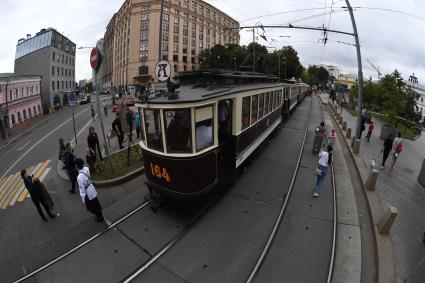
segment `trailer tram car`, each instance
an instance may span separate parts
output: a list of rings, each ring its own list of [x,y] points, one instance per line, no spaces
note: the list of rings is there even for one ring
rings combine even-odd
[[[308,90],[307,84],[281,83],[278,78],[256,73],[215,70],[200,70],[180,73],[177,77],[182,85],[178,90],[160,93],[135,103],[141,113],[143,129],[141,145],[145,169],[146,183],[153,197],[190,198],[199,196],[209,192],[244,162],[267,137],[280,125],[285,116],[292,112]]]

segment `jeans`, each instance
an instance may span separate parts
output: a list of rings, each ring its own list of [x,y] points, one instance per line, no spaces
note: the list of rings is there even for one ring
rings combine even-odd
[[[321,169],[322,173],[322,175],[321,176],[317,176],[317,181],[316,183],[315,192],[320,193],[321,186],[326,176],[328,168],[328,166],[323,166],[319,164],[319,168]]]

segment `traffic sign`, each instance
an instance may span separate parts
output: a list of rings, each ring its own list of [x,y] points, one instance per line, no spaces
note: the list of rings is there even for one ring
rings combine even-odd
[[[91,51],[90,58],[90,64],[93,70],[97,70],[100,66],[101,62],[101,57],[99,50],[97,48],[93,48]]]
[[[162,60],[158,62],[155,67],[155,75],[159,82],[164,82],[170,79],[171,75],[171,67],[170,63],[166,60]]]

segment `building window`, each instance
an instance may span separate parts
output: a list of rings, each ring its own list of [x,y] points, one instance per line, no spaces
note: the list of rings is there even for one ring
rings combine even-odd
[[[191,42],[192,47],[195,46],[196,46],[196,40],[194,39],[192,39]]]
[[[64,81],[61,81],[61,84],[62,88],[60,89],[64,89]]]
[[[59,76],[60,72],[58,65],[56,69],[57,69],[57,76]]]
[[[192,22],[192,30],[196,30],[196,23],[194,22]]]
[[[9,92],[9,100],[13,100],[13,93],[11,89]]]
[[[162,51],[168,51],[168,43],[162,43]]]
[[[170,12],[170,8],[168,7],[164,7],[164,12]]]
[[[150,14],[148,13],[146,14],[142,14],[141,19],[142,21],[146,21],[149,20],[150,16]]]
[[[174,43],[178,43],[179,42],[179,38],[178,35],[173,35],[173,41]]]
[[[65,88],[68,89],[68,81],[65,81]]]
[[[191,55],[195,55],[196,50],[195,49],[191,49]]]
[[[203,26],[199,26],[199,32],[201,32],[202,34],[203,30]]]
[[[183,58],[182,56],[183,62],[187,62],[187,56],[183,56]]]
[[[18,94],[19,96],[18,91],[18,89],[14,89],[16,90],[15,96],[15,99],[18,99]]]
[[[188,27],[188,20],[184,19],[183,22],[183,27]],[[187,14],[185,17],[187,18]]]
[[[188,36],[188,30],[189,29],[185,28],[183,30],[183,35]]]
[[[203,40],[203,34],[199,34],[199,40]]]
[[[179,33],[179,26],[178,25],[174,25],[174,33]]]
[[[174,72],[177,73],[178,71],[178,65],[174,64]]]
[[[148,51],[148,43],[142,43],[140,47],[140,51]]]
[[[195,64],[195,57],[191,57],[191,63],[194,64]]]
[[[41,113],[41,106],[40,105],[36,106],[38,107],[38,113]]]
[[[188,38],[187,37],[183,37],[183,44],[186,45],[188,44]]]
[[[163,20],[168,22],[169,20],[169,15],[167,14],[163,14]]]
[[[185,45],[182,50],[184,54],[187,54],[187,48]]]
[[[67,66],[68,62],[68,56],[65,56],[65,63]]]
[[[57,90],[61,89],[60,88],[60,85],[59,87],[60,82],[58,80],[57,82]]]
[[[197,11],[197,3],[193,1],[192,2],[192,11],[195,12]]]
[[[61,55],[61,59],[63,65],[64,62],[64,55]]]
[[[201,41],[199,44],[199,48],[203,49],[201,48],[203,48],[203,43]]]
[[[140,39],[142,41],[147,41],[148,39],[148,34],[146,33],[142,33]]]
[[[22,121],[21,114],[18,110],[17,114],[18,118],[18,122],[21,122]]]
[[[169,36],[167,35],[169,34],[166,33],[162,34],[162,40],[164,41],[168,41]]]
[[[148,11],[150,7],[148,6],[143,6],[142,9],[142,11]]]
[[[173,61],[178,62],[178,55],[173,55]]]
[[[28,113],[29,117],[32,117],[32,109],[30,108],[28,108]]]
[[[12,120],[12,125],[15,125],[16,123],[15,117],[13,113],[11,116]]]
[[[178,17],[174,17],[174,24],[177,25],[179,24],[179,18]]]
[[[146,52],[142,53],[140,55],[140,59],[143,63],[144,62],[148,61],[148,53]]]
[[[37,113],[36,106],[33,106],[33,112],[35,116]]]
[[[52,66],[52,76],[54,76],[55,72],[55,68],[56,67]]]
[[[146,31],[149,30],[149,24],[147,23],[142,23],[141,28],[142,31]]]
[[[35,93],[32,91],[34,90],[32,85],[30,90],[31,94]]]
[[[56,60],[55,59],[55,52],[53,52],[52,55],[52,61]]]
[[[69,69],[65,68],[65,76],[68,76],[68,70]]]
[[[178,52],[178,45],[174,44],[173,47],[173,52]]]
[[[36,94],[40,93],[39,92],[39,88],[38,84],[35,88]]]
[[[192,35],[192,38],[196,38],[196,30],[192,30],[192,34],[191,32]]]
[[[64,68],[61,68],[61,76],[65,75],[64,74]]]
[[[164,23],[163,26],[163,31],[168,31],[169,29],[169,24],[168,23]]]

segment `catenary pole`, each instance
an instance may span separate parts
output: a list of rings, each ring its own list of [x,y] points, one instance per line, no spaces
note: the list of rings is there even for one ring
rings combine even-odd
[[[253,72],[255,72],[256,66],[255,68],[256,63],[255,54],[255,27],[253,27]]]
[[[346,3],[349,11],[352,24],[356,47],[358,67],[358,107],[356,131],[356,135],[355,135],[357,139],[360,139],[361,135],[361,125],[362,113],[363,103],[364,87],[363,80],[362,65],[360,47],[359,39],[355,20],[352,7],[351,6],[348,0],[345,0]]]
[[[162,59],[161,52],[162,54],[162,34],[163,16],[164,0],[161,0],[160,13],[160,19],[159,36],[159,51],[158,60],[161,61]]]

